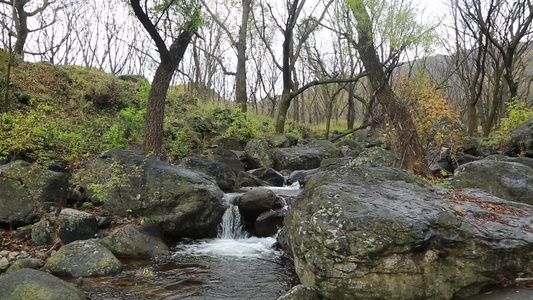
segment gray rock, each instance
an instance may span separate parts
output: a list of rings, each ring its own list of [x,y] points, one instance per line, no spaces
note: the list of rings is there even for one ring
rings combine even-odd
[[[297,144],[297,139],[293,137],[285,135],[276,135],[270,139],[270,143],[273,147],[284,148],[292,146]]]
[[[10,265],[9,261],[6,257],[2,257],[0,260],[0,271],[4,271],[8,269]]]
[[[216,149],[211,149],[207,151],[208,155],[207,158],[212,161],[214,161],[225,164],[227,166],[237,175],[244,171],[244,165],[239,158],[233,151],[219,148],[214,148]]]
[[[502,274],[515,277],[519,272],[527,272],[533,269],[532,251],[533,234],[526,229],[533,220],[533,206],[501,199],[482,192],[463,191],[464,196],[454,196],[455,191],[436,190],[418,178],[398,169],[387,167],[357,167],[341,161],[338,165],[331,164],[321,167],[318,173],[312,176],[302,194],[293,203],[285,219],[297,273],[303,285],[315,288],[321,299],[450,299],[454,296],[464,297],[478,293],[482,287],[492,284]],[[511,209],[515,214],[500,214],[482,207],[475,202],[449,199],[479,199],[490,206]],[[501,218],[502,223],[490,221],[496,219]]]
[[[267,186],[268,184],[262,180],[255,176],[247,172],[241,172],[237,177],[237,186],[242,187],[250,187]]]
[[[533,117],[527,121],[518,126],[512,131],[511,135],[511,139],[507,147],[506,154],[510,156],[519,156],[533,157]]]
[[[214,139],[214,144],[218,146],[218,147],[222,149],[231,150],[244,151],[246,144],[247,143],[235,137],[218,137]]]
[[[457,158],[457,162],[458,166],[471,162],[476,161],[483,159],[483,158],[475,156],[469,154],[465,154]]]
[[[160,255],[164,255],[169,253],[169,248],[160,238],[148,235],[139,231],[133,225],[129,224],[113,232],[99,242],[103,245],[117,257],[122,258],[145,258],[154,257]]]
[[[279,170],[285,169],[294,170],[307,170],[317,168],[320,166],[321,161],[325,159],[341,157],[342,155],[339,149],[335,147],[330,141],[324,141],[330,144],[326,147],[322,146],[307,146],[288,148],[275,149],[271,150],[272,155],[275,161],[274,169]]]
[[[47,273],[25,268],[5,275],[0,277],[0,291],[3,291],[0,295],[1,300],[37,299],[42,300],[82,300],[86,299],[85,295],[79,290],[72,285],[58,278]]]
[[[318,172],[318,168],[314,169],[308,170],[301,170],[293,171],[288,177],[286,181],[286,185],[291,185],[297,182],[299,183],[301,187],[305,186],[305,182],[306,183],[308,178],[317,172]]]
[[[36,258],[26,258],[22,259],[19,259],[12,264],[7,271],[7,273],[16,271],[22,269],[27,268],[32,269],[36,269],[40,268],[41,264],[41,260]]]
[[[263,139],[252,139],[247,143],[244,151],[246,156],[249,168],[259,168],[263,167],[270,168],[274,167],[274,159],[271,154],[269,150],[269,146],[268,142]]]
[[[216,183],[223,191],[230,192],[235,189],[236,181],[236,175],[226,164],[214,161],[209,160],[204,158],[195,156],[190,156],[192,157],[187,157],[182,160],[182,166],[188,169],[204,173],[209,176],[215,179]]]
[[[267,189],[257,189],[244,193],[242,196],[235,199],[235,203],[243,213],[245,218],[247,217],[254,220],[263,212],[270,210],[274,207],[276,203],[277,197],[271,190]]]
[[[248,172],[254,176],[267,183],[268,185],[280,187],[284,185],[285,181],[285,177],[280,173],[273,169],[269,168],[259,168],[257,169],[249,170]]]
[[[281,249],[288,255],[292,257],[293,255],[289,239],[289,236],[286,227],[282,227],[277,236],[276,237],[276,245]]]
[[[59,227],[58,236],[64,245],[74,241],[94,238],[94,237],[97,232],[97,222],[96,217],[91,214],[73,209],[65,208],[59,213]],[[51,224],[44,218],[34,225],[32,229],[32,240],[38,245],[46,245],[52,243],[52,227],[55,222],[55,217],[51,214],[47,217]]]
[[[254,224],[254,228],[255,236],[260,237],[270,237],[275,235],[283,226],[283,222],[286,210],[282,209],[275,210],[266,211],[260,214],[257,218]]]
[[[131,214],[138,217],[151,217],[161,228],[166,235],[177,237],[185,237],[200,238],[214,236],[225,210],[225,205],[223,199],[223,193],[213,180],[205,174],[179,167],[147,157],[147,153],[139,151],[131,151],[116,149],[112,149],[103,154],[91,167],[98,178],[92,178],[93,182],[100,183],[106,183],[109,177],[120,175],[128,177],[120,186],[110,186],[104,188],[106,199],[104,206],[109,212],[122,215]],[[119,168],[113,167],[115,161]]]
[[[463,154],[468,154],[473,156],[484,157],[490,155],[492,152],[492,148],[485,142],[475,137],[468,137],[467,141],[463,149]]]
[[[96,240],[79,240],[71,243],[60,248],[55,255],[48,259],[44,267],[45,270],[50,270],[54,275],[77,277],[84,277],[107,276],[118,272],[122,269],[122,265],[118,259],[107,249]]]
[[[297,285],[290,290],[284,295],[280,296],[282,297],[277,298],[277,300],[319,300],[318,294],[316,292],[313,288],[306,287],[302,285]]]
[[[0,172],[14,178],[24,178],[23,180],[30,190],[31,196],[18,180],[9,179],[4,177],[0,177],[0,223],[10,223],[16,225],[25,225],[33,223],[39,218],[39,206],[43,206],[47,203],[56,203],[61,199],[65,199],[68,187],[67,174],[40,169],[29,164],[23,161],[15,161],[8,164],[0,166]]]
[[[344,157],[356,157],[361,154],[365,148],[362,144],[351,139],[345,139],[336,143],[335,142],[335,146],[340,149]]]
[[[515,201],[526,203],[533,204],[533,169],[519,163],[488,160],[481,160],[462,165],[456,170],[451,182],[455,188],[478,188],[499,197]]]
[[[526,157],[520,156],[522,157],[512,157],[500,155],[490,155],[485,158],[485,159],[490,160],[500,161],[509,162],[513,162],[522,164],[531,168],[533,168],[533,158]]]

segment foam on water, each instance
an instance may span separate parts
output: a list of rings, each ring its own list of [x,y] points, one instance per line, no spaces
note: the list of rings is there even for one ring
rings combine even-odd
[[[275,251],[272,249],[272,245],[276,242],[276,239],[272,237],[265,238],[249,237],[251,238],[233,239],[215,239],[197,240],[194,244],[186,245],[180,245],[174,255],[176,256],[183,255],[204,256],[227,257],[256,258],[258,257],[274,255]]]

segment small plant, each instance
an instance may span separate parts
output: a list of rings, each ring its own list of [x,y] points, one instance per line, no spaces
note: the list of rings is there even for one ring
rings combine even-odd
[[[152,268],[150,267],[144,267],[142,270],[142,276],[145,277],[152,277],[154,276],[154,272]]]
[[[260,137],[260,133],[253,122],[249,121],[247,116],[240,108],[236,108],[233,113],[233,121],[224,136],[227,137],[235,137],[246,142],[252,139]]]
[[[526,103],[520,102],[518,98],[514,98],[512,101],[506,104],[507,108],[506,109],[508,117],[501,119],[501,125],[499,129],[491,132],[489,135],[488,142],[490,145],[499,146],[503,146],[509,142],[510,140],[512,130],[533,116],[533,109],[527,107]]]

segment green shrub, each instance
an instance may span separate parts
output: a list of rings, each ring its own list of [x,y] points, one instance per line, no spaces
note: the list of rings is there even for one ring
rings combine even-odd
[[[235,137],[246,142],[252,139],[260,137],[261,135],[258,129],[257,130],[257,125],[250,121],[247,116],[240,108],[236,108],[234,111],[232,116],[233,120],[230,126],[224,135],[226,137]]]
[[[507,108],[506,109],[508,117],[501,119],[501,124],[499,129],[491,132],[489,135],[488,142],[491,145],[503,146],[503,145],[507,144],[510,140],[512,130],[524,122],[533,117],[533,109],[527,107],[526,103],[520,102],[518,98],[514,98],[512,101],[506,104]]]

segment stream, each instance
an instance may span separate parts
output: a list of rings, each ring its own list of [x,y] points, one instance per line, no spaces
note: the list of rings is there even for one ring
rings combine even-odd
[[[214,239],[184,240],[171,247],[172,256],[155,261],[143,261],[135,260],[125,261],[126,269],[118,275],[98,278],[84,278],[80,285],[80,280],[72,279],[70,281],[79,285],[91,300],[146,299],[256,299],[260,300],[276,299],[298,283],[292,260],[272,247],[276,240],[275,237],[261,238],[247,236],[242,225],[238,207],[230,204],[231,200],[243,193],[231,193],[224,196],[228,207],[219,226],[218,237]],[[290,187],[268,188],[282,197],[293,197],[300,193],[298,185]]]

